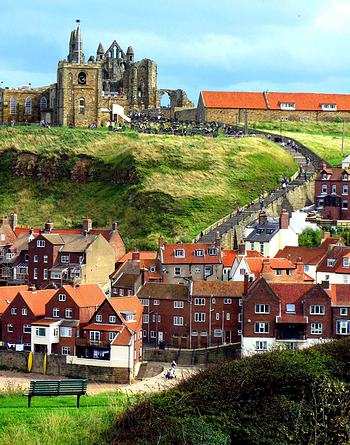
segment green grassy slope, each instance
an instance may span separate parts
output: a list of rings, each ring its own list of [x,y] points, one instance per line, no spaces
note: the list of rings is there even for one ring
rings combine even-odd
[[[250,124],[251,127],[263,130],[271,131],[279,134],[282,128],[282,135],[292,137],[298,140],[331,164],[334,165],[340,164],[345,155],[350,154],[350,123],[346,122],[344,128],[344,156],[342,154],[341,147],[343,122],[303,122],[283,121],[281,126],[280,121],[262,121]]]
[[[61,445],[101,445],[110,443],[111,435],[116,414],[122,412],[130,401],[124,393],[107,393],[82,397],[80,410],[76,408],[76,397],[37,397],[32,399],[32,408],[27,409],[27,398],[18,393],[0,393],[0,445],[50,445],[54,444]]]
[[[350,395],[349,391],[350,375],[350,340],[345,340],[327,344],[302,351],[277,351],[227,363],[207,370],[182,383],[177,387],[155,395],[135,406],[118,421],[115,428],[116,434],[114,445],[231,445],[348,445],[350,441]]]
[[[168,239],[190,240],[206,227],[236,208],[259,196],[262,184],[266,190],[277,187],[281,176],[293,174],[296,170],[295,162],[285,152],[266,140],[192,137],[183,137],[160,135],[119,134],[96,130],[51,129],[18,127],[14,128],[0,128],[0,155],[12,147],[21,152],[37,154],[44,163],[50,164],[63,157],[67,158],[61,170],[67,170],[79,156],[90,156],[95,163],[95,181],[84,183],[73,183],[65,177],[49,181],[42,181],[35,177],[26,178],[15,176],[6,162],[0,162],[0,213],[17,210],[21,225],[41,225],[50,217],[57,227],[68,226],[75,227],[80,226],[82,216],[89,215],[99,227],[106,227],[116,220],[120,223],[120,230],[129,247],[137,245],[141,248],[154,247],[158,236],[162,233]],[[113,180],[114,172],[121,168],[135,168],[138,180],[136,184],[116,184]]]

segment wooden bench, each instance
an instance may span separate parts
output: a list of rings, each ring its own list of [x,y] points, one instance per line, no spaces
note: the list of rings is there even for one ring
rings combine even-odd
[[[80,397],[86,394],[87,386],[87,380],[79,379],[74,379],[70,380],[37,380],[31,381],[30,386],[29,393],[24,395],[28,397],[28,409],[31,405],[31,398],[35,396],[59,396],[72,395],[77,396],[77,408],[81,407],[80,406]]]

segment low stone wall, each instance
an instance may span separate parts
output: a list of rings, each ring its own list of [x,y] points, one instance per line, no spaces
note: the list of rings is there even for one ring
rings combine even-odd
[[[66,363],[66,356],[50,355],[47,358],[47,375],[68,377],[75,378],[85,378],[91,381],[99,382],[118,383],[129,383],[129,373],[127,368],[118,368],[99,366],[91,366]],[[0,368],[5,367],[12,370],[16,370],[25,372],[29,369],[27,367],[29,352],[20,352],[0,350]],[[33,353],[33,363],[32,372],[39,373],[43,373],[44,354],[38,353]]]
[[[148,361],[170,363],[174,360],[180,365],[186,366],[204,364],[222,363],[223,362],[240,358],[240,343],[236,343],[234,344],[226,345],[201,349],[180,349],[170,348],[165,350],[146,348],[143,349],[143,359]]]
[[[192,122],[197,120],[197,108],[192,108],[190,109],[182,109],[184,110],[175,111],[174,116],[177,120],[182,121],[190,121]]]

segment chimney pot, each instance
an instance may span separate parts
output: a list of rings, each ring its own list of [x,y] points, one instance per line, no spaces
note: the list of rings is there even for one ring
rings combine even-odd
[[[92,228],[92,222],[91,218],[90,218],[87,216],[86,215],[83,219],[83,231],[89,232]]]
[[[289,225],[289,214],[284,208],[281,212],[279,220],[279,223],[280,229],[288,229]]]
[[[267,216],[265,211],[263,210],[262,209],[259,213],[259,223],[260,225],[268,223],[267,222]]]
[[[246,248],[245,244],[242,239],[238,246],[238,255],[240,255],[245,256],[246,254]]]
[[[118,223],[117,222],[113,222],[112,225],[112,231],[118,231]]]

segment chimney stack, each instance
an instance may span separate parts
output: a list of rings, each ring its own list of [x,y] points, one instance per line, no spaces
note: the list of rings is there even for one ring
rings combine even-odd
[[[112,225],[112,231],[117,232],[118,230],[118,224],[117,222],[113,222]]]
[[[296,264],[296,274],[299,275],[303,276],[304,274],[304,265],[303,261],[301,257],[298,257]]]
[[[17,214],[16,212],[11,212],[9,216],[9,222],[10,226],[13,231],[16,229],[18,223],[18,219]]]
[[[86,215],[83,219],[83,231],[89,232],[92,228],[92,222],[91,218],[90,218],[87,216]]]
[[[321,166],[321,171],[326,169],[327,167],[327,165],[325,161],[323,159]]]
[[[158,248],[159,250],[162,246],[163,248],[164,243],[164,239],[162,235],[160,235],[158,241]]]
[[[263,210],[262,209],[259,213],[259,223],[260,225],[268,223],[267,222],[267,215],[265,211]]]
[[[132,261],[140,261],[140,252],[137,250],[136,250],[132,252]]]
[[[246,248],[245,244],[243,240],[241,240],[238,246],[238,255],[240,255],[245,256],[246,254]]]
[[[244,286],[243,295],[246,296],[248,292],[249,288],[249,276],[247,272],[245,272],[244,277]]]
[[[279,223],[280,229],[288,229],[289,225],[289,213],[284,209],[282,209],[279,220]]]
[[[221,245],[221,236],[219,231],[216,231],[216,235],[215,242],[216,247],[220,247]]]
[[[262,265],[261,275],[262,274],[270,274],[272,272],[270,260],[269,258],[263,258]]]
[[[53,224],[52,220],[48,220],[45,224],[45,231],[46,233],[50,233],[53,229],[54,228],[54,224]]]

